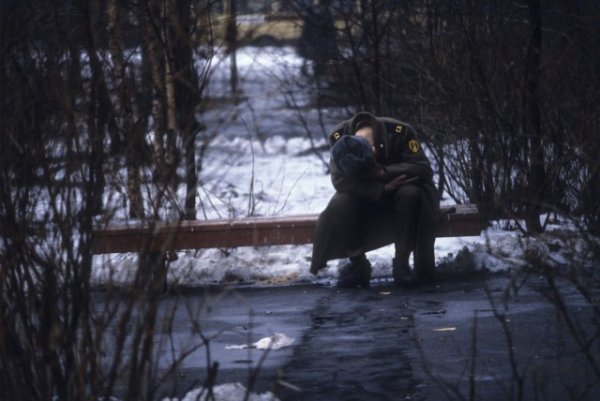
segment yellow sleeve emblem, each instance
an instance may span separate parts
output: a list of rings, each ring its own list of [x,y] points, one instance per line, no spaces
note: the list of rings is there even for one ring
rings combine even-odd
[[[337,131],[333,133],[331,137],[332,137],[333,142],[337,141],[341,136],[339,132],[340,131]]]
[[[420,146],[418,142],[415,140],[413,139],[408,142],[408,146],[410,150],[412,153],[416,153],[420,150]]]
[[[403,130],[404,127],[401,125],[396,125],[395,130],[396,133],[401,134],[402,134]]]

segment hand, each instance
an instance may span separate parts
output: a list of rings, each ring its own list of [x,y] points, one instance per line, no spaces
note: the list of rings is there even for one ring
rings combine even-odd
[[[400,186],[417,181],[420,177],[409,177],[405,174],[402,174],[393,179],[384,185],[384,193],[392,193],[396,191]]]

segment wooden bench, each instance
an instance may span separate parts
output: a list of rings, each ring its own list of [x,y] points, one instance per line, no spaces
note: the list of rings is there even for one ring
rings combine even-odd
[[[93,253],[97,254],[135,252],[155,252],[190,249],[213,248],[230,248],[244,246],[262,246],[312,243],[317,218],[317,214],[280,217],[252,217],[236,219],[201,220],[186,221],[170,224],[161,223],[151,224],[137,224],[102,227],[94,231]],[[437,228],[437,237],[475,236],[480,235],[482,228],[479,214],[475,205],[457,205],[449,207],[442,207],[444,217]]]

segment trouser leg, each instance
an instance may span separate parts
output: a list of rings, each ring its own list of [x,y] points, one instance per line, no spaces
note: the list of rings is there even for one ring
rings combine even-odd
[[[409,257],[411,253],[415,249],[418,221],[421,205],[421,193],[419,188],[414,185],[404,185],[397,190],[394,194],[393,201],[393,221],[395,252],[392,271],[395,283],[400,286],[406,288],[414,287],[417,283],[416,276],[410,269],[409,262]]]
[[[332,198],[329,203],[326,210],[332,216],[332,220],[338,237],[346,251],[346,255],[350,258],[361,257],[364,253],[364,244],[365,222],[368,215],[373,211],[369,206],[369,202],[352,195],[343,193],[336,193]]]
[[[419,187],[415,185],[408,184],[400,187],[394,194],[394,214],[394,233],[395,255],[396,259],[408,263],[408,259],[411,253],[415,249],[416,241],[417,227],[421,206],[421,191]]]
[[[395,232],[395,242],[396,252],[394,266],[399,266],[403,269],[408,268],[408,260],[411,252],[414,252],[414,272],[419,282],[429,282],[433,280],[435,263],[434,252],[434,245],[435,237],[424,232],[433,228],[424,226],[434,224],[434,219],[430,216],[424,215],[422,209],[424,206],[423,195],[420,188],[416,185],[404,185],[394,194]]]

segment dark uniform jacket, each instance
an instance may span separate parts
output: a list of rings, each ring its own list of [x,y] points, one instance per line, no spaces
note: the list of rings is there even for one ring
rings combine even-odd
[[[374,128],[374,144],[377,150],[376,161],[386,169],[389,178],[404,174],[410,177],[420,177],[416,183],[422,190],[422,203],[416,236],[415,267],[420,263],[434,264],[433,248],[435,237],[435,227],[439,219],[439,198],[433,180],[433,173],[429,161],[419,143],[411,126],[398,120],[385,117],[376,117],[367,111],[356,114],[352,119],[344,121],[335,127],[330,137],[331,146],[344,135],[353,135],[361,122],[368,121]],[[346,257],[346,249],[336,236],[334,210],[330,213],[321,213],[316,227],[311,265],[311,272],[315,274],[330,260]],[[374,203],[374,207],[382,200],[385,182],[378,180],[370,180],[344,174],[330,159],[331,179],[336,192],[348,193]],[[382,212],[369,217],[366,222],[366,228],[364,250],[369,251],[395,242],[391,216],[392,210],[381,208]]]

